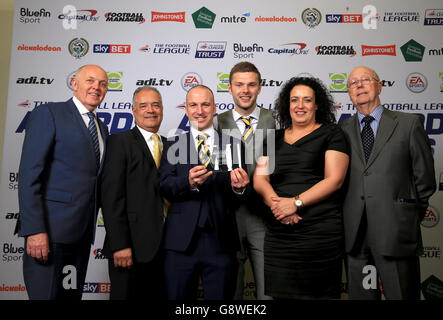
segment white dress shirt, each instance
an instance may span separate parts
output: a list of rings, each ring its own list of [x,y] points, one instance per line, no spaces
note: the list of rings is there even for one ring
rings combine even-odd
[[[146,130],[137,125],[136,125],[139,130],[144,138],[147,144],[153,158],[155,159],[154,157],[154,153],[153,149],[154,145],[154,140],[151,139],[151,137],[154,133],[152,132]],[[160,151],[161,153],[163,149],[163,145],[162,140],[159,134],[157,133],[154,134],[158,134],[159,139],[158,139]]]
[[[260,111],[258,107],[257,106],[251,114],[247,116],[243,116],[236,111],[236,109],[232,110],[232,114],[235,122],[241,133],[242,134],[244,133],[246,126],[246,125],[241,119],[241,117],[248,118],[248,117],[252,117],[250,123],[253,129],[253,131],[255,131],[257,127],[259,116]]]
[[[79,112],[87,128],[89,124],[90,120],[89,116],[88,115],[89,111],[74,95],[73,100],[73,101]],[[96,111],[95,109],[93,112],[95,116],[94,120],[97,130],[99,144],[100,156],[100,160],[102,159],[104,150],[104,144],[103,140],[97,120],[97,116]]]

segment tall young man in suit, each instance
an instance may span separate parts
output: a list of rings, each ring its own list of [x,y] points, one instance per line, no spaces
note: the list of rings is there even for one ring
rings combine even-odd
[[[341,123],[341,127],[347,136],[351,147],[351,159],[348,175],[348,184],[343,207],[347,260],[347,273],[350,299],[380,299],[378,276],[381,281],[384,294],[387,299],[420,299],[420,278],[419,257],[423,250],[420,223],[426,212],[429,199],[436,189],[434,163],[429,141],[420,119],[416,115],[388,110],[381,105],[379,96],[383,87],[376,72],[367,67],[362,66],[356,68],[350,73],[348,81],[348,93],[358,112]],[[368,265],[375,266],[376,276],[372,268]],[[368,281],[365,277],[373,277],[372,281]]]
[[[241,150],[240,142],[231,137],[218,134],[214,129],[212,120],[216,110],[213,93],[208,87],[200,85],[189,90],[186,97],[186,112],[191,124],[190,132],[174,137],[165,144],[160,170],[160,191],[171,203],[166,222],[164,242],[165,250],[165,274],[167,295],[170,300],[196,299],[199,279],[201,276],[203,287],[203,294],[205,299],[213,300],[232,299],[234,294],[237,265],[235,253],[238,248],[238,235],[235,220],[233,206],[248,194],[249,180],[247,173],[242,167]]]
[[[98,199],[97,180],[100,173],[108,132],[107,128],[96,116],[95,109],[103,100],[108,89],[108,80],[106,72],[100,67],[95,65],[87,65],[78,69],[72,81],[74,97],[65,102],[44,104],[34,109],[27,123],[19,171],[20,173],[19,194],[20,217],[19,236],[25,237],[25,251],[23,259],[23,271],[29,299],[81,299],[91,245],[94,236],[96,216],[99,206]]]
[[[228,88],[234,100],[235,109],[219,114],[216,119],[218,130],[223,133],[223,129],[229,134],[239,139],[244,143],[246,152],[246,160],[249,177],[252,180],[258,158],[263,155],[263,148],[267,143],[268,129],[275,130],[275,121],[272,115],[272,111],[257,106],[257,98],[261,90],[261,75],[255,65],[249,62],[240,62],[231,69]],[[235,299],[239,300],[243,299],[244,287],[245,262],[249,258],[254,276],[256,288],[256,298],[260,300],[272,299],[264,294],[264,267],[263,246],[266,227],[261,212],[264,212],[262,199],[253,191],[247,202],[242,203],[237,210],[236,215],[240,241],[240,250],[237,255],[239,260],[239,267]]]
[[[157,134],[163,118],[163,108],[161,95],[158,90],[152,87],[139,87],[134,92],[132,110],[136,125],[132,130],[111,135],[108,140],[106,156],[104,162],[102,177],[102,208],[106,234],[103,253],[109,258],[109,273],[111,284],[110,300],[144,299],[160,299],[164,297],[164,293],[161,242],[163,233],[164,215],[163,203],[158,186],[158,167],[160,162],[161,152],[165,140]]]

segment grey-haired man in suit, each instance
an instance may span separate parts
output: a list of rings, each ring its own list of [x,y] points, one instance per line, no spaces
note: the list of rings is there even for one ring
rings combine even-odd
[[[235,109],[221,114],[216,118],[216,126],[220,132],[224,130],[229,130],[229,134],[243,141],[246,149],[246,162],[248,166],[248,171],[251,182],[253,176],[258,156],[263,155],[263,147],[267,145],[267,129],[275,129],[275,121],[272,115],[272,111],[258,107],[256,101],[261,89],[261,75],[255,65],[249,62],[240,62],[231,69],[229,80],[229,89],[234,101]],[[261,207],[262,200],[254,191],[250,198],[237,209],[236,216],[240,239],[241,248],[238,254],[239,266],[235,299],[239,300],[243,298],[244,278],[244,266],[248,257],[251,264],[255,279],[257,300],[266,300],[271,298],[264,294],[264,268],[263,247],[265,232],[265,226],[263,218],[259,213],[264,211]]]
[[[382,89],[382,84],[376,72],[366,66],[356,67],[350,74],[348,81],[348,93],[358,112],[341,123],[341,127],[347,136],[352,150],[348,176],[348,184],[345,196],[343,211],[347,258],[347,273],[350,299],[380,299],[380,290],[378,284],[380,278],[386,299],[420,299],[420,275],[419,256],[423,252],[420,223],[426,212],[429,199],[436,189],[434,163],[429,141],[420,118],[416,115],[388,110],[381,105],[379,96]]]

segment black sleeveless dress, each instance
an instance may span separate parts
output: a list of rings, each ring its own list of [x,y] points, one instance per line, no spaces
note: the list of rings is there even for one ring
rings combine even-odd
[[[316,204],[304,207],[299,214],[303,219],[298,224],[290,225],[283,224],[275,219],[270,209],[267,215],[267,229],[264,246],[265,294],[276,298],[291,299],[331,299],[340,297],[342,274],[342,261],[344,250],[343,242],[344,238],[342,215],[342,194],[339,190],[326,199]],[[334,150],[349,154],[349,150],[344,133],[336,124],[327,124],[322,126],[290,145],[284,141],[284,130],[277,130],[275,140],[275,157],[270,155],[270,162],[274,158],[275,168],[270,177],[271,184],[278,195],[282,197],[292,197],[305,191],[320,181],[324,178],[325,154],[326,150]]]

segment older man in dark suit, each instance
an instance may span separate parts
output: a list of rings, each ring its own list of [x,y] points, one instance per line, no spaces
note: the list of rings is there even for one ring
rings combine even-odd
[[[344,204],[344,223],[347,257],[347,271],[350,299],[377,299],[381,297],[377,279],[381,280],[385,298],[390,299],[420,299],[420,278],[419,257],[423,250],[420,228],[420,223],[425,214],[429,199],[436,189],[434,163],[429,141],[418,116],[412,114],[391,111],[382,107],[379,96],[383,87],[375,71],[365,66],[356,68],[350,73],[348,81],[349,95],[358,112],[340,124],[347,136],[352,150],[347,189]],[[373,269],[369,265],[375,266],[376,276]],[[373,281],[364,278],[369,276]]]
[[[106,72],[100,67],[95,65],[87,65],[78,69],[72,81],[74,97],[65,102],[44,104],[33,110],[26,126],[26,132],[20,164],[19,203],[20,210],[19,227],[19,235],[25,238],[26,251],[23,260],[24,279],[30,299],[81,299],[91,246],[94,236],[96,217],[99,205],[98,200],[97,180],[99,176],[108,133],[106,126],[96,117],[95,109],[103,100],[108,89],[108,80]]]
[[[132,130],[111,135],[108,140],[107,153],[104,162],[102,178],[102,200],[103,214],[106,233],[103,253],[109,258],[109,272],[111,284],[110,300],[141,299],[161,299],[164,295],[161,240],[162,240],[164,219],[164,208],[158,185],[158,171],[164,139],[157,134],[163,118],[163,108],[161,95],[158,90],[152,87],[139,87],[134,92],[132,110],[136,125]]]

